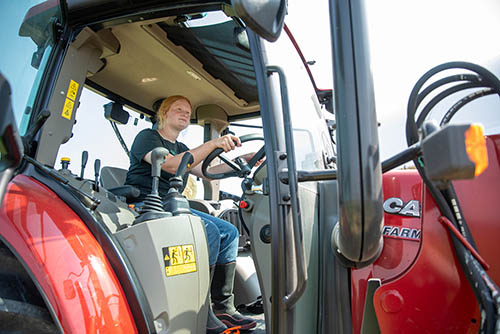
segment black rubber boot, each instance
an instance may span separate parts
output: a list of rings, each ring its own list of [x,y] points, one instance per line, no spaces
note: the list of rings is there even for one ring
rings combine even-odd
[[[254,328],[256,325],[256,321],[250,317],[245,317],[238,312],[234,306],[234,298],[233,289],[236,265],[237,263],[234,262],[222,265],[216,265],[214,276],[211,286],[211,293],[214,313],[228,328],[240,326],[240,329],[245,330]]]
[[[207,320],[207,328],[206,333],[209,334],[218,334],[223,333],[226,329],[227,331],[227,326],[220,320],[218,319],[214,313],[212,308],[212,304],[210,300],[210,293],[208,299],[209,306]],[[213,279],[215,266],[211,266],[210,268],[210,272],[211,284]]]

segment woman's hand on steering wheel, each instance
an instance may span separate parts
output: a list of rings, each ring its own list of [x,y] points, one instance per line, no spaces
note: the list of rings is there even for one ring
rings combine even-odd
[[[229,134],[216,138],[212,140],[216,146],[218,148],[222,149],[226,153],[236,148],[241,146],[241,142],[239,137]]]
[[[262,164],[265,153],[263,145],[256,153],[251,153],[245,154],[232,160],[226,158],[222,153],[226,151],[220,145],[218,148],[211,152],[204,160],[202,164],[202,172],[205,177],[212,179],[221,179],[236,176],[244,178],[251,173],[251,169],[256,166]],[[213,174],[207,171],[210,164],[217,156],[227,165],[232,169],[227,172]],[[216,139],[227,138],[236,138],[237,142],[232,144],[239,146],[248,141],[260,140],[264,140],[263,136],[259,134],[251,134],[243,136],[240,138],[230,135],[226,135]]]

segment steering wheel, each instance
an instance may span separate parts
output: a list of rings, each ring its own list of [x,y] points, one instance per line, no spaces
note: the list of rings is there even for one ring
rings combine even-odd
[[[202,172],[205,177],[212,179],[220,179],[237,176],[238,177],[243,178],[249,175],[257,162],[265,156],[265,147],[263,145],[248,162],[244,159],[240,157],[230,160],[222,154],[225,151],[221,148],[217,148],[210,153],[204,160],[202,164]],[[232,170],[227,172],[213,174],[208,172],[209,164],[218,156],[223,162],[229,166]],[[241,137],[240,138],[241,143],[258,140],[264,140],[263,136],[259,134],[249,134]]]

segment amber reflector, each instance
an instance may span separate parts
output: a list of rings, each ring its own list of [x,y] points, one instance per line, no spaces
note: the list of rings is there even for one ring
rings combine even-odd
[[[488,166],[488,158],[486,145],[486,141],[483,133],[483,129],[482,125],[478,124],[472,124],[469,128],[465,133],[465,145],[467,154],[470,160],[475,163],[475,176],[480,175]]]

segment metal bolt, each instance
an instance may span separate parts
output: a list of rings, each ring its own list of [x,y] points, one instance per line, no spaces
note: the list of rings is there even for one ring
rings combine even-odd
[[[286,153],[282,153],[281,155],[280,153],[279,159],[281,160],[285,160],[287,157]]]
[[[285,195],[281,198],[285,201],[289,201],[290,199],[290,195]]]

